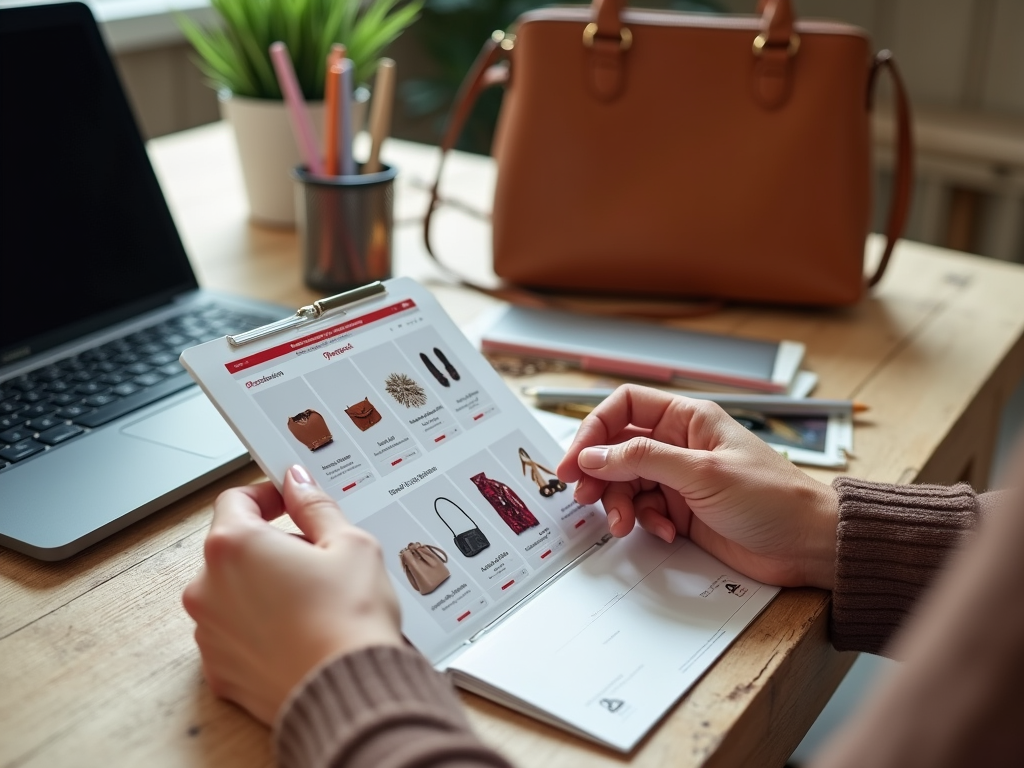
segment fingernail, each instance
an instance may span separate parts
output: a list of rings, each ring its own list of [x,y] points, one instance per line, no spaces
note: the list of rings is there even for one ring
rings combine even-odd
[[[581,478],[576,484],[573,493],[575,499],[582,490],[584,483],[585,478]]]
[[[296,464],[291,467],[289,471],[294,482],[300,485],[312,485],[314,484],[313,480],[307,471],[303,466]]]
[[[617,509],[612,509],[607,512],[608,523],[610,529],[616,527],[619,523],[621,519],[621,515]]]
[[[669,521],[664,521],[658,525],[659,531],[659,536],[664,539],[668,543],[672,543],[675,537],[676,532],[674,527]]]
[[[607,458],[609,449],[605,446],[585,448],[579,455],[578,463],[581,468],[588,469],[599,469],[605,466],[607,462]]]

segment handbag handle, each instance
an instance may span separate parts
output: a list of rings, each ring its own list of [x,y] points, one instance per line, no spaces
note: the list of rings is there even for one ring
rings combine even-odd
[[[437,508],[437,503],[442,500],[446,501],[454,506],[467,517],[474,529],[478,527],[469,515],[456,503],[445,497],[438,497],[434,502],[435,513],[441,520],[453,535],[454,538],[456,535],[451,527],[440,514]]]
[[[886,244],[880,261],[875,272],[867,281],[867,287],[871,288],[879,282],[887,267],[896,241],[901,236],[909,212],[913,178],[913,144],[910,106],[903,82],[891,51],[884,49],[875,55],[870,72],[867,91],[867,108],[870,112],[873,105],[874,85],[880,70],[886,69],[894,84],[897,119],[897,148],[896,169],[893,182],[894,186],[886,231]]]

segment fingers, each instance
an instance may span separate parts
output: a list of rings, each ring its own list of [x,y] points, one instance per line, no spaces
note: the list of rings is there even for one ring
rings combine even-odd
[[[284,503],[289,515],[308,540],[316,544],[330,540],[334,534],[350,527],[336,502],[315,483],[307,471],[299,465],[293,465],[286,474],[283,491]]]
[[[556,470],[559,478],[566,482],[576,482],[583,474],[576,462],[580,451],[590,446],[608,444],[630,427],[648,431],[657,425],[675,397],[665,392],[635,385],[623,385],[599,405],[583,421],[572,444]]]
[[[284,508],[281,496],[270,482],[262,482],[257,484],[229,489],[220,494],[214,504],[214,514],[210,531],[219,531],[223,529],[235,529],[266,520],[271,520],[282,514]]]
[[[713,453],[706,451],[696,451],[667,444],[650,438],[638,437],[617,445],[604,445],[588,447],[580,452],[578,461],[581,470],[590,476],[607,481],[629,481],[641,478],[659,483],[682,493],[686,491],[691,482],[708,473],[716,459]]]
[[[668,510],[665,497],[660,490],[637,494],[633,501],[636,512],[637,521],[643,529],[669,543],[673,541],[677,533],[676,526],[667,517]]]
[[[623,537],[629,534],[632,530],[636,521],[634,502],[635,490],[631,483],[609,483],[601,498],[604,507],[608,518],[610,532],[617,537]],[[586,480],[593,482],[590,478]]]

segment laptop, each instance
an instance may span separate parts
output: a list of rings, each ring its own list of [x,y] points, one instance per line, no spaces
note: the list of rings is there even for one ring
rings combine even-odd
[[[290,314],[291,310],[200,290],[169,212],[124,93],[90,10],[81,3],[0,8],[0,387],[0,544],[42,560],[61,560],[248,462],[247,452],[178,362],[181,350],[212,338],[254,327]]]

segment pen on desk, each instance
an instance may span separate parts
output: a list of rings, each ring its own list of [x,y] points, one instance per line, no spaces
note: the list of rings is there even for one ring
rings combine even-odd
[[[726,408],[747,408],[765,414],[805,415],[850,415],[868,410],[867,406],[856,401],[807,398],[794,398],[772,395],[729,394],[670,390],[664,390],[671,394],[713,401]],[[580,406],[595,405],[607,398],[615,390],[610,388],[567,388],[536,386],[527,386],[522,389],[524,394],[534,398],[538,406],[563,406],[569,404]]]
[[[340,65],[346,54],[346,47],[339,43],[334,43],[326,58],[325,83],[325,112],[324,157],[325,173],[330,176],[338,175],[340,171],[341,144],[342,136],[339,121],[339,103],[341,84],[341,74]]]
[[[343,58],[340,63],[341,69],[341,76],[338,105],[339,113],[339,144],[340,174],[346,176],[356,175],[356,168],[353,153],[354,127],[352,118],[353,110],[353,89],[354,63],[351,59]]]
[[[347,55],[347,49],[345,45],[341,43],[333,43],[327,57],[327,64],[326,71],[330,71],[330,68],[334,65],[341,62]]]
[[[340,62],[332,64],[328,69],[325,84],[325,102],[324,117],[325,121],[324,144],[324,159],[325,173],[329,176],[336,176],[340,173],[339,156],[339,94],[341,86],[342,69]]]
[[[281,89],[291,121],[294,134],[304,161],[310,173],[322,176],[324,169],[317,146],[312,125],[287,48],[283,42],[277,41],[270,45],[269,50],[279,85]]]
[[[369,156],[363,170],[367,173],[375,173],[381,171],[381,165],[379,157],[382,142],[390,130],[391,116],[393,108],[395,80],[395,62],[388,58],[382,58],[379,63],[374,82],[370,121],[371,146]]]

